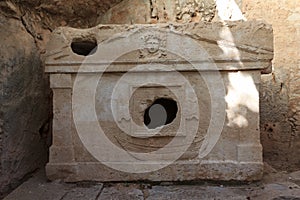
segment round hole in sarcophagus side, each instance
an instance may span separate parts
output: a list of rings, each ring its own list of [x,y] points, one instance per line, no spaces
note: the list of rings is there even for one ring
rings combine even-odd
[[[74,53],[79,55],[86,56],[94,54],[97,50],[97,40],[94,38],[74,38],[71,44],[71,48]]]
[[[171,99],[163,98],[159,98],[154,101],[152,105],[151,105],[145,110],[144,117],[144,124],[150,129],[155,129],[155,128],[170,124],[173,122],[176,117],[178,110],[177,102],[175,100]]]

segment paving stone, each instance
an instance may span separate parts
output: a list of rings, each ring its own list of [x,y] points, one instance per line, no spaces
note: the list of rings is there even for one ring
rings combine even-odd
[[[62,199],[63,200],[95,200],[99,196],[101,191],[103,187],[103,184],[98,184],[94,185],[88,184],[89,185],[85,185],[77,187],[72,189],[68,192],[66,194]]]
[[[150,200],[189,200],[210,199],[219,200],[223,199],[242,200],[247,199],[247,192],[245,189],[241,188],[229,188],[225,187],[207,186],[193,186],[188,185],[184,186],[167,186],[169,187],[161,186],[154,186],[150,191],[149,189],[149,194],[148,198],[145,199]]]
[[[57,182],[48,182],[45,176],[45,171],[41,171],[36,174],[31,178],[20,186],[5,198],[4,200],[95,200],[100,193],[103,187],[103,183],[88,183],[68,184],[56,181]]]
[[[169,187],[161,186],[155,186],[149,190],[149,196],[146,200],[190,200],[208,199],[219,200],[223,199],[240,200],[245,200],[249,199],[262,200],[272,199],[281,200],[300,200],[300,187],[294,183],[288,182],[281,183],[275,183],[258,186],[260,185],[249,185],[230,187],[218,186],[167,186]]]
[[[285,199],[288,200],[300,200],[300,187],[297,185],[291,182],[281,182],[283,183],[278,183],[266,184],[262,189],[258,190],[253,190],[251,193],[251,199],[260,200],[272,199],[281,200]]]
[[[43,171],[35,175],[35,176],[24,183],[7,196],[4,200],[61,200],[61,199],[70,189],[75,187],[77,185],[73,184],[67,184],[56,182],[47,182]]]
[[[142,200],[144,199],[143,192],[139,189],[134,186],[129,187],[125,187],[118,185],[117,186],[104,188],[100,196],[97,200],[120,200],[118,199],[127,200]]]
[[[289,175],[290,181],[294,182],[294,183],[299,185],[300,187],[300,171],[295,171],[297,172],[294,172]]]
[[[105,187],[100,183],[86,183],[68,184],[60,182],[48,182],[43,171],[41,171],[20,186],[5,198],[3,200],[145,200],[208,200],[224,200],[222,199],[238,200],[300,200],[300,186],[294,183],[291,179],[296,177],[297,173],[290,175],[290,181],[283,181],[285,176],[276,181],[277,175],[270,183],[271,179],[267,182],[262,182],[250,184],[229,185],[213,185],[209,184],[201,185],[172,185],[171,183],[166,185],[152,186],[149,184],[143,184],[123,183],[111,184]]]

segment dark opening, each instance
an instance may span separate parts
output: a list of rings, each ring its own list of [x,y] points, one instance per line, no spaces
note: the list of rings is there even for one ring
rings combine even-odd
[[[178,111],[177,102],[171,99],[161,98],[154,101],[153,104],[146,109],[144,115],[144,124],[150,129],[154,129],[158,127],[172,123],[173,121],[176,117]]]
[[[86,56],[94,54],[97,50],[97,42],[94,38],[94,40],[88,39],[74,39],[71,44],[72,51],[77,54],[80,55]]]

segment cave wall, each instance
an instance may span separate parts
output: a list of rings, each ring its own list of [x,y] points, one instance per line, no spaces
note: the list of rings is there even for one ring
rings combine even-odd
[[[51,125],[52,111],[51,104],[52,98],[49,83],[49,78],[44,72],[44,62],[45,48],[52,30],[59,26],[68,26],[85,28],[97,25],[97,17],[103,13],[113,5],[121,1],[119,0],[84,0],[80,1],[34,0],[14,0],[12,1],[0,1],[0,35],[1,39],[0,46],[0,136],[0,199],[24,180],[35,170],[44,166],[47,161],[48,155],[48,149],[51,144]]]
[[[261,137],[264,149],[264,160],[276,168],[283,170],[300,169],[300,77],[300,0],[243,0],[242,9],[245,16],[248,20],[255,19],[262,19],[273,25],[274,34],[274,48],[273,73],[262,77],[261,112]]]
[[[6,27],[0,29],[0,33],[2,40],[0,44],[0,86],[1,101],[0,114],[0,168],[1,172],[0,181],[0,191],[7,191],[16,186],[23,177],[30,172],[32,172],[39,166],[46,162],[47,156],[47,136],[49,131],[50,119],[50,92],[48,83],[43,71],[42,63],[40,58],[38,49],[33,38],[26,30],[21,21],[11,18],[0,16],[0,23],[1,27]]]

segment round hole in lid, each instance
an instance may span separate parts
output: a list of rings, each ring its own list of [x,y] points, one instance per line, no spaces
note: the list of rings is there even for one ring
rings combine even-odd
[[[74,53],[80,55],[84,56],[88,56],[94,54],[97,50],[97,40],[93,38],[74,38],[71,44],[71,48]]]

